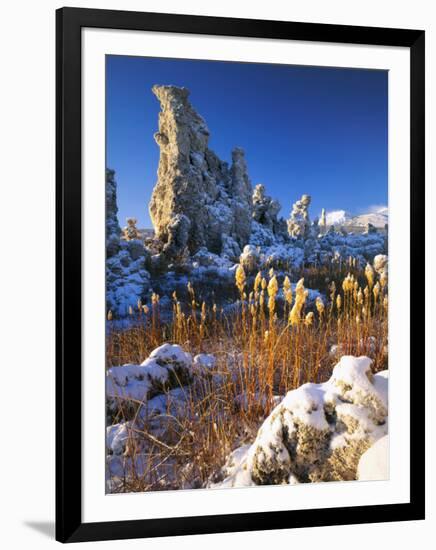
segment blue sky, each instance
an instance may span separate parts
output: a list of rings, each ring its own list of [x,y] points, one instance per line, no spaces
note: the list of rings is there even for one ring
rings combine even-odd
[[[361,213],[376,205],[386,205],[388,192],[387,133],[388,74],[384,71],[186,60],[117,56],[108,56],[106,84],[107,112],[107,166],[116,170],[120,224],[124,226],[126,217],[137,217],[139,227],[151,227],[148,204],[155,183],[160,151],[153,137],[158,125],[159,103],[151,91],[153,84],[172,84],[189,88],[191,104],[205,119],[211,133],[209,145],[222,160],[230,161],[232,148],[239,146],[245,149],[251,184],[264,183],[269,195],[279,200],[282,205],[281,215],[288,217],[292,203],[304,193],[312,195],[311,217],[318,215],[323,207],[329,210],[344,209],[353,213]]]

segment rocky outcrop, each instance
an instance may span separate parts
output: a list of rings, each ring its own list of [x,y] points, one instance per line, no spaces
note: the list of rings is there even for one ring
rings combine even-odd
[[[117,217],[117,189],[114,171],[107,169],[106,174],[106,307],[111,316],[126,316],[131,308],[135,308],[138,300],[144,297],[149,287],[150,278],[147,268],[151,259],[141,240],[134,238],[127,241],[121,238],[121,231]]]
[[[248,241],[251,229],[251,199],[252,191],[243,150],[236,147],[232,153],[232,163],[230,167],[208,148],[209,130],[204,120],[194,109],[188,100],[189,90],[172,86],[154,86],[152,90],[160,102],[159,130],[155,135],[155,139],[160,148],[158,178],[150,203],[150,213],[157,237],[162,243],[163,255],[174,260],[187,249],[191,255],[204,246],[213,253],[221,254],[224,249],[237,256]]]
[[[246,245],[244,248],[239,260],[240,265],[243,267],[245,272],[250,274],[258,271],[260,266],[261,259],[260,254],[258,248],[252,245]]]
[[[365,233],[368,234],[372,234],[377,233],[377,229],[371,222],[367,222],[365,228]]]
[[[304,194],[301,199],[296,201],[293,205],[289,220],[287,221],[289,235],[293,238],[308,238],[310,230],[309,207],[312,198],[308,195]]]
[[[123,235],[124,239],[129,241],[135,239],[140,239],[140,235],[138,230],[136,226],[137,222],[137,218],[127,218],[126,221],[127,225],[123,228]]]
[[[254,189],[252,197],[253,209],[253,219],[275,233],[281,232],[283,228],[283,224],[278,218],[278,214],[281,208],[280,203],[266,194],[264,184],[257,184]]]
[[[290,392],[272,412],[262,425],[253,444],[237,450],[231,455],[223,470],[224,479],[218,487],[234,487],[250,485],[283,484],[324,481],[351,480],[357,479],[359,460],[368,448],[387,433],[388,410],[387,393],[388,386],[387,371],[374,375],[371,371],[371,359],[364,357],[343,356],[335,367],[331,379],[323,384],[308,383]]]
[[[323,207],[321,214],[318,225],[320,230],[320,233],[324,234],[326,232],[327,226],[327,222],[326,211]]]
[[[115,175],[115,171],[110,169],[106,169],[106,192],[105,196],[106,204],[106,251],[107,257],[110,257],[117,253],[119,249],[119,244],[121,232],[117,216],[118,211],[117,200],[117,193]]]

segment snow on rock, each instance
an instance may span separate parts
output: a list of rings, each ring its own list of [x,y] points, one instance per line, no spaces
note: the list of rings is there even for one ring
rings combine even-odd
[[[310,227],[309,210],[309,206],[311,202],[311,196],[304,194],[301,199],[296,201],[293,205],[290,217],[287,223],[289,235],[293,238],[307,238],[309,235]]]
[[[120,402],[141,404],[158,394],[173,388],[181,387],[192,382],[192,356],[177,345],[172,345],[167,343],[155,349],[145,361],[139,365],[129,364],[108,369],[106,380],[106,394],[109,411],[117,410]]]
[[[339,480],[352,480],[357,478],[357,469],[360,458],[367,449],[387,433],[388,407],[387,398],[388,384],[387,371],[374,375],[371,371],[371,360],[366,357],[343,356],[334,369],[330,380],[322,384],[307,383],[295,390],[289,392],[263,423],[252,446],[231,454],[221,473],[223,480],[215,487],[235,487],[251,485],[282,484]]]
[[[194,359],[178,345],[164,344],[154,350],[141,365],[129,364],[109,369],[107,375],[107,387],[108,421],[122,408],[125,421],[107,425],[106,431],[106,471],[108,492],[117,492],[123,486],[124,480],[147,475],[153,465],[166,480],[165,489],[172,485],[166,475],[174,475],[172,462],[161,463],[159,457],[150,457],[150,449],[158,442],[162,445],[175,445],[180,437],[180,422],[176,419],[188,416],[193,413],[190,405],[192,394],[199,390],[194,382],[208,376],[217,363],[215,357],[210,354],[198,354]]]
[[[254,189],[252,197],[253,211],[253,220],[276,235],[280,235],[284,236],[286,233],[286,222],[278,217],[281,207],[280,203],[266,194],[265,187],[263,184],[257,184]]]
[[[109,426],[106,429],[106,443],[108,451],[112,454],[117,455],[122,455],[125,451],[126,445],[129,438],[129,429],[131,424],[129,421],[125,423],[120,423]]]
[[[118,317],[126,317],[129,313],[129,308],[134,308],[139,300],[145,295],[149,287],[150,277],[147,267],[151,258],[142,241],[136,239],[137,233],[131,232],[132,240],[120,240],[121,232],[117,217],[117,188],[114,171],[107,169],[106,174],[106,300],[107,310]]]
[[[389,436],[386,435],[374,443],[361,457],[358,465],[357,474],[357,479],[361,481],[380,480],[385,480],[389,479]]]
[[[243,250],[242,254],[240,255],[239,262],[242,266],[247,274],[253,273],[258,271],[260,266],[260,256],[258,248],[253,245],[246,245]]]
[[[379,254],[374,257],[373,264],[375,270],[380,276],[385,275],[383,276],[387,276],[388,270],[388,256],[384,254]]]
[[[256,485],[252,478],[251,474],[247,465],[247,460],[250,449],[250,445],[248,444],[237,448],[230,454],[225,465],[222,470],[221,475],[224,479],[219,483],[215,484],[211,482],[210,486],[216,488],[247,487]]]
[[[199,354],[194,357],[193,367],[195,372],[202,374],[209,374],[215,368],[216,364],[216,357],[212,354]]]
[[[174,388],[174,389],[161,393],[150,399],[144,402],[133,419],[107,426],[106,431],[106,444],[108,454],[118,456],[124,454],[129,447],[135,446],[137,450],[146,448],[148,440],[144,440],[144,426],[148,432],[163,440],[167,438],[166,429],[173,419],[187,414],[187,401],[188,395],[185,388]]]
[[[265,248],[261,256],[262,259],[261,268],[268,268],[272,267],[276,269],[285,268],[290,268],[297,269],[302,266],[304,259],[304,248],[298,246],[294,246],[283,244],[277,244]]]

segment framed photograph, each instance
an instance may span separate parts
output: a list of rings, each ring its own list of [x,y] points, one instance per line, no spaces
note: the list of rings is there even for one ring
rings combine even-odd
[[[424,167],[424,31],[101,10],[62,8],[57,16],[57,540],[67,542],[424,519]]]

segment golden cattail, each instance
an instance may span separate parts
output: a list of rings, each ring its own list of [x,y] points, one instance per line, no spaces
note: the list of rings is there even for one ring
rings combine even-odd
[[[246,282],[246,275],[243,266],[239,264],[236,270],[235,276],[236,284],[236,285],[242,295]]]
[[[322,318],[324,311],[325,307],[323,302],[321,298],[318,295],[315,302],[316,308],[320,317],[321,318]]]
[[[270,315],[273,315],[275,310],[275,300],[278,290],[278,283],[276,278],[273,274],[273,276],[270,280],[267,289],[268,295],[269,297],[268,302],[268,306],[270,313]]]
[[[108,321],[111,321],[113,319],[113,315],[111,310],[109,310],[107,316]]]
[[[254,285],[254,291],[257,292],[261,283],[262,279],[262,275],[260,271],[259,271],[256,276],[255,278]]]
[[[277,280],[275,276],[273,276],[270,280],[267,288],[269,297],[275,297],[278,291],[278,284]]]
[[[149,309],[147,305],[143,305],[142,308],[143,312],[146,314],[148,313]]]
[[[342,285],[343,291],[346,292],[350,291],[354,288],[353,287],[354,282],[352,277],[349,272],[348,274],[344,279]]]
[[[339,293],[336,298],[336,306],[338,310],[339,312],[340,310],[342,305],[342,301],[341,296]]]
[[[374,283],[374,277],[375,273],[373,268],[371,264],[367,263],[366,267],[365,268],[365,275],[367,279],[369,288],[372,288]]]
[[[140,312],[142,307],[142,302],[140,298],[137,301],[137,307]]]
[[[265,290],[267,287],[267,282],[265,278],[262,278],[261,284],[262,290]]]
[[[129,315],[133,315],[133,310],[132,306],[129,306],[128,312],[129,310]]]
[[[313,312],[308,312],[305,318],[305,325],[307,326],[311,326],[313,324],[314,316]]]
[[[300,321],[300,307],[299,309],[298,304],[297,300],[296,300],[292,309],[289,315],[289,323],[292,325],[298,325]]]
[[[291,283],[288,276],[286,276],[283,283],[283,289],[284,295],[286,302],[290,305],[292,302],[292,288]]]
[[[283,287],[286,291],[287,290],[291,289],[291,283],[289,277],[286,275],[283,282]]]
[[[380,293],[380,285],[378,281],[374,286],[373,288],[373,292],[375,300],[377,300]]]
[[[295,290],[295,302],[293,307],[289,315],[289,321],[291,325],[297,325],[300,323],[301,313],[304,304],[308,294],[304,287],[304,277],[298,281]]]

